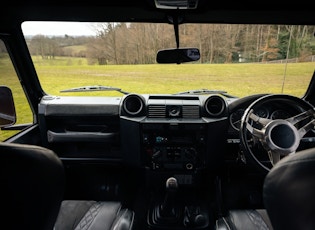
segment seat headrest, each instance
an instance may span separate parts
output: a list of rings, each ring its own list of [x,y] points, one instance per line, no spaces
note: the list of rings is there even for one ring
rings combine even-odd
[[[3,229],[41,229],[52,229],[56,220],[63,197],[65,182],[65,178],[63,165],[61,161],[53,151],[42,147],[24,144],[4,143],[0,143],[0,152],[1,172],[0,176],[1,186],[1,207],[3,211],[1,215],[1,225]]]
[[[275,165],[267,175],[264,182],[263,191],[263,195],[264,203],[274,229],[315,229],[315,148],[304,150],[288,156],[284,158]]]

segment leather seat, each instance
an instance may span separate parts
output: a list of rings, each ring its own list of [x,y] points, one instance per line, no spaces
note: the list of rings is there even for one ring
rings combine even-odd
[[[0,175],[2,197],[1,202],[2,213],[0,216],[1,228],[4,229],[48,230],[52,229],[56,220],[63,197],[65,183],[65,179],[63,166],[60,160],[55,153],[47,149],[36,146],[22,144],[4,143],[0,143],[0,160],[1,164]]]
[[[240,229],[244,230],[249,229],[267,229],[286,230],[290,229],[297,230],[301,229],[306,230],[315,229],[315,201],[314,197],[315,191],[315,148],[304,150],[284,158],[275,165],[265,177],[263,188],[263,196],[264,204],[266,209],[260,210],[230,210],[226,216],[219,218],[216,222],[216,229]]]
[[[111,229],[119,230],[132,229],[134,216],[134,212],[126,208],[123,208],[121,203],[117,201],[95,201],[73,200],[63,200],[65,185],[65,174],[63,165],[61,161],[53,151],[42,147],[24,144],[6,143],[2,142],[0,145],[0,158],[1,166],[0,175],[2,199],[1,201],[2,213],[0,216],[1,228],[8,230],[12,229],[35,230],[85,229],[96,230],[100,229],[104,230]]]
[[[215,228],[218,230],[253,230],[257,229],[264,230],[269,230],[273,229],[269,218],[266,210],[264,209],[259,209],[255,210],[253,209],[247,210],[243,210],[239,209],[241,210],[232,210],[228,211],[227,215],[217,220]]]
[[[105,230],[128,230],[132,229],[134,217],[134,213],[130,210],[122,207],[121,203],[116,201],[98,201],[70,200],[66,200],[62,202],[61,208],[55,225],[54,230],[68,230],[72,229],[79,230],[96,230],[100,229]]]

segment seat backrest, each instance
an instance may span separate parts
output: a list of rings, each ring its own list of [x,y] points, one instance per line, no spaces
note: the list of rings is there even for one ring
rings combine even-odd
[[[315,229],[315,148],[301,151],[286,157],[276,164],[267,175],[264,182],[263,195],[265,206],[274,229],[301,229],[306,230],[311,229]]]
[[[4,143],[0,143],[0,156],[1,168],[0,166],[1,200],[0,204],[3,213],[0,215],[1,225],[1,229],[45,230],[49,230],[53,229],[63,197],[65,182],[65,178],[63,164],[53,151],[42,147],[24,144]]]

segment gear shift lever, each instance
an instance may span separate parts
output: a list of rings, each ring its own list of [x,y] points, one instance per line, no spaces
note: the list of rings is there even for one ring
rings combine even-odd
[[[166,184],[166,193],[165,198],[160,208],[160,214],[163,216],[176,216],[176,210],[175,212],[174,202],[175,198],[174,196],[177,191],[178,187],[177,179],[173,177],[171,177],[167,179]]]
[[[179,206],[176,201],[175,195],[177,191],[178,187],[177,179],[173,177],[171,177],[166,180],[165,189],[165,195],[164,199],[161,203],[155,204],[155,205],[151,213],[151,218],[152,222],[154,225],[158,225],[162,227],[168,227],[171,225],[175,225],[179,224],[181,220],[180,210]]]

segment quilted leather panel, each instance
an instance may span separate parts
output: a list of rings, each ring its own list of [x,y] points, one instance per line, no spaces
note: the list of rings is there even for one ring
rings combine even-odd
[[[88,230],[96,216],[97,216],[100,210],[101,204],[102,203],[97,203],[93,204],[79,223],[75,230]]]
[[[121,205],[120,202],[95,202],[90,208],[78,224],[75,229],[76,230],[109,230],[118,217],[118,213],[119,213],[121,209]]]
[[[255,228],[253,229],[262,230],[269,230],[269,229],[266,224],[264,220],[262,218],[257,212],[256,210],[246,210],[246,212],[248,216]]]
[[[230,210],[227,216],[221,218],[216,221],[216,230],[272,230],[272,228],[269,219],[265,210]]]

